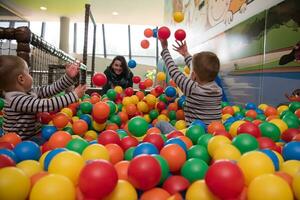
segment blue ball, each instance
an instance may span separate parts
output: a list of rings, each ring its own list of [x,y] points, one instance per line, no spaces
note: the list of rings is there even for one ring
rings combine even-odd
[[[0,137],[4,135],[4,132],[2,128],[0,128]]]
[[[19,160],[16,155],[12,150],[7,149],[3,148],[5,149],[0,149],[0,155],[2,155],[3,154],[8,156],[16,162],[14,163],[18,163]]]
[[[47,171],[48,171],[48,168],[50,163],[54,156],[55,156],[59,153],[66,151],[66,149],[64,148],[59,148],[55,149],[49,152],[45,158],[44,161],[44,170]]]
[[[264,111],[258,108],[254,110],[257,112],[255,113],[260,114],[264,114]]]
[[[152,30],[153,32],[153,37],[156,38],[157,38],[157,32],[158,32],[157,28],[156,28]]]
[[[176,89],[174,87],[170,86],[169,86],[167,87],[166,87],[165,91],[165,95],[169,97],[175,97],[177,92],[176,93]]]
[[[298,141],[293,141],[291,142],[290,142],[284,145],[283,150],[282,148],[282,153],[284,160],[296,160],[300,161],[300,142]]]
[[[224,122],[227,123],[232,123],[236,121],[236,118],[234,117],[230,117]]]
[[[135,68],[136,66],[136,61],[131,59],[130,61],[129,59],[128,66],[130,68]]]
[[[147,155],[155,154],[159,154],[159,152],[155,145],[151,144],[153,143],[146,142],[142,142],[144,143],[139,144],[135,149],[133,152],[133,157],[135,157],[142,154],[149,154]]]
[[[166,141],[164,146],[168,145],[169,144],[176,144],[180,146],[184,151],[185,149],[185,152],[187,152],[187,148],[186,145],[181,139],[177,138],[173,138],[169,139]]]
[[[89,142],[90,145],[94,144],[98,144],[98,141],[97,140],[93,140]]]
[[[251,110],[249,109],[255,110],[257,108],[256,104],[252,103],[246,103],[245,107],[247,110]]]
[[[186,96],[182,95],[184,96],[182,96],[178,99],[177,103],[180,108],[183,108],[185,102]]]
[[[39,160],[39,159],[41,155],[41,151],[39,147],[35,142],[29,141],[24,141],[18,144],[17,144],[13,150],[17,157],[18,157],[19,161],[28,160]]]
[[[58,129],[54,126],[48,125],[46,125],[42,127],[41,131],[41,135],[44,139],[48,140],[57,130]]]
[[[261,149],[263,150],[259,150],[268,156],[272,161],[274,165],[276,171],[280,170],[279,169],[279,160],[275,153],[271,150],[269,149]]]
[[[206,124],[202,121],[198,119],[194,120],[191,124],[192,125],[197,125],[203,127],[205,131],[207,131],[207,127]]]
[[[81,114],[79,118],[85,121],[88,125],[89,127],[92,123],[92,117],[88,114],[82,114],[82,116]]]

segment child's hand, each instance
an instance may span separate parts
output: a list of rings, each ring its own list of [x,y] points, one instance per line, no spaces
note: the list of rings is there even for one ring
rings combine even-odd
[[[71,64],[67,64],[66,67],[66,73],[68,76],[72,78],[76,77],[79,71],[79,65],[81,64],[77,63],[73,63]]]
[[[163,49],[167,49],[168,47],[168,42],[169,41],[160,39],[161,45]]]
[[[176,42],[178,46],[172,45],[173,46],[173,50],[177,51],[178,53],[185,57],[188,55],[189,55],[189,53],[187,49],[186,41],[183,42],[181,41],[176,40]]]
[[[86,84],[82,85],[80,85],[76,87],[74,91],[80,99],[85,93],[86,89]]]

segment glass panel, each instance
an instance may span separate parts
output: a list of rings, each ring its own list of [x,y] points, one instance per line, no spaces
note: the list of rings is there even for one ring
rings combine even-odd
[[[29,23],[27,22],[15,22],[14,28],[20,27],[23,26],[28,26]]]
[[[45,35],[45,40],[49,43],[57,47],[59,47],[60,30],[60,26],[59,22],[46,22]]]
[[[4,21],[0,22],[0,27],[7,28],[9,27],[9,22],[2,22]]]
[[[37,35],[40,36],[41,36],[41,32],[42,22],[40,21],[31,21],[30,24],[30,28],[31,32],[32,32]]]
[[[149,28],[153,30],[156,27],[152,26],[136,25],[131,25],[131,43],[132,55],[149,56],[155,56],[156,54],[156,38],[153,37],[147,38],[144,36],[144,30],[147,28]],[[150,45],[149,46],[147,49],[143,49],[141,46],[141,41],[143,40],[146,39],[148,40]]]
[[[124,56],[129,54],[129,52],[128,47],[129,49],[128,42],[128,25],[108,24],[106,25],[105,26],[105,33],[107,54],[121,55],[125,55]]]

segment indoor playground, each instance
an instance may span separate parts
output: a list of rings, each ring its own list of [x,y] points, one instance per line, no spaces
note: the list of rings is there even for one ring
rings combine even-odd
[[[300,0],[0,0],[0,93],[0,200],[296,200],[300,200]],[[213,52],[220,61],[220,68],[211,82],[221,95],[209,98],[218,99],[219,117],[206,123],[210,118],[212,102],[203,103],[181,85],[192,82],[194,87],[204,87],[197,74],[197,56],[199,52]],[[32,102],[12,99],[13,85],[26,83],[31,75],[33,87],[25,91],[16,90],[15,94],[36,99]],[[34,87],[44,91],[59,87],[64,78],[73,84],[41,97],[33,96]],[[28,66],[26,78],[22,70],[15,78],[10,78],[20,66]],[[174,65],[170,68],[170,59],[164,58],[166,40]],[[186,55],[180,51],[185,47],[191,58],[189,65]],[[172,129],[163,131],[159,124],[168,124]],[[48,103],[38,107],[34,113],[34,105],[40,101]],[[4,59],[12,59],[9,63],[17,63],[5,71],[8,62]],[[201,106],[202,111],[201,118],[197,113]],[[28,127],[36,127],[25,134]],[[173,76],[175,69],[178,76]],[[70,93],[75,98],[70,100]]]

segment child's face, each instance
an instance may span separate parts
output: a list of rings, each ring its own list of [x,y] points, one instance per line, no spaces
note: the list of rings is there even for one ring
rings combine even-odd
[[[121,66],[121,61],[117,60],[115,60],[112,66],[112,68],[115,74],[119,75],[122,74],[123,70],[123,68]]]
[[[27,64],[26,66],[22,75],[23,75],[24,79],[24,83],[23,86],[26,92],[30,91],[32,87],[32,83],[33,81],[32,77],[29,73],[29,70]]]

